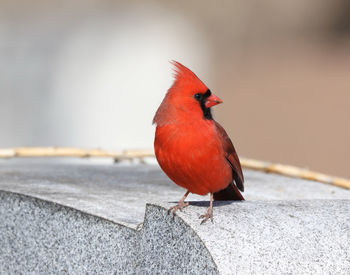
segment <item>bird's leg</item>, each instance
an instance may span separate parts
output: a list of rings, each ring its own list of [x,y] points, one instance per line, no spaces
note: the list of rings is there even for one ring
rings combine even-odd
[[[183,211],[181,210],[189,205],[189,203],[188,202],[184,202],[186,198],[190,192],[191,191],[187,191],[180,201],[179,201],[177,205],[170,208],[169,207],[168,213],[170,213],[172,211],[174,213],[178,210]]]
[[[203,219],[201,223],[202,224],[204,223],[210,218],[213,223],[213,193],[211,193],[210,196],[210,207],[208,209],[206,214],[200,216],[200,218],[202,218]]]

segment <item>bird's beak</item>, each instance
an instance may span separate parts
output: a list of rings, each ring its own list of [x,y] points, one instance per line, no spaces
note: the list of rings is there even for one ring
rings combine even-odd
[[[218,104],[222,103],[223,101],[218,97],[214,94],[211,94],[207,99],[205,103],[205,105],[208,109],[209,108]]]

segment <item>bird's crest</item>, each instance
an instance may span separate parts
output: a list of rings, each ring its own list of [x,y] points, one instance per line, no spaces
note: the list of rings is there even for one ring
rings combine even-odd
[[[191,83],[191,85],[199,85],[199,87],[205,86],[203,82],[197,77],[198,76],[185,66],[178,62],[173,60],[173,61],[169,62],[174,66],[174,75],[175,79],[173,87],[176,86],[189,85],[187,84]]]
[[[153,120],[153,124],[157,124],[159,126],[169,123],[178,118],[174,113],[177,105],[182,107],[179,109],[183,109],[183,104],[186,104],[186,102],[191,102],[191,107],[194,103],[198,104],[193,98],[194,94],[200,92],[204,92],[208,90],[204,83],[189,69],[180,63],[176,61],[169,62],[174,66],[174,74],[175,80],[173,84],[168,91],[160,106],[159,107]]]

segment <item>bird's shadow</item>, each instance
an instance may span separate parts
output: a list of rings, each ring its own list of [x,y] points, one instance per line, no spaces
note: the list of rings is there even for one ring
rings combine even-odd
[[[190,206],[206,207],[206,208],[210,206],[210,202],[208,201],[188,201]],[[235,203],[241,203],[241,201],[213,201],[213,206],[218,207],[229,205]],[[179,202],[175,201],[170,202],[168,203],[173,203],[177,204]]]

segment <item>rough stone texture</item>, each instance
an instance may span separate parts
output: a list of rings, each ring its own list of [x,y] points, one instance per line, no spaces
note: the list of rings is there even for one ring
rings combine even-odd
[[[167,209],[184,194],[184,190],[171,183],[156,165],[98,165],[87,160],[74,161],[45,159],[41,160],[0,160],[0,274],[28,273],[41,274],[66,272],[70,274],[95,273],[152,274],[157,273],[218,274],[350,274],[350,191],[325,184],[251,171],[245,171],[246,185],[245,202],[214,202],[214,223],[200,224],[199,215],[205,213],[208,203],[206,197],[190,196],[191,205],[175,216],[167,214]],[[143,225],[139,231],[134,228],[143,221]]]
[[[9,191],[33,196],[58,203],[135,228],[144,219],[145,205],[149,202],[176,202],[184,195],[185,190],[172,183],[157,165],[113,165],[97,164],[88,160],[24,159],[11,159],[9,160],[0,160],[0,190]],[[350,199],[350,191],[337,187],[316,182],[297,179],[253,171],[244,170],[246,190],[243,194],[246,200],[279,200],[312,199]],[[192,201],[208,200],[209,196],[204,197],[190,194],[188,198]]]
[[[0,274],[17,274],[21,273],[30,274],[66,273],[71,274],[98,273],[114,271],[133,272],[133,268],[129,259],[135,260],[137,251],[135,244],[135,230],[124,226],[112,223],[103,219],[86,214],[67,207],[25,196],[1,191],[0,196]]]
[[[141,253],[142,263],[137,270],[139,274],[218,274],[218,269],[212,257],[197,233],[186,223],[177,216],[169,215],[167,209],[156,205],[148,205],[146,211],[145,220],[139,241]]]
[[[350,274],[350,200],[297,200],[293,201],[253,201],[224,203],[217,201],[214,205],[214,224],[210,223],[200,226],[196,218],[205,211],[208,204],[199,202],[178,214],[199,235],[210,252],[221,274]],[[164,208],[169,206],[165,203]]]
[[[166,210],[159,207],[149,208],[147,218],[141,230],[139,231],[74,209],[38,199],[9,192],[0,191],[0,274],[50,274],[54,273],[59,274],[65,273],[70,274],[152,274],[156,272],[177,274],[183,272],[189,274],[198,274],[204,271],[208,274],[218,274],[217,267],[207,249],[196,233],[181,219],[168,215]]]

